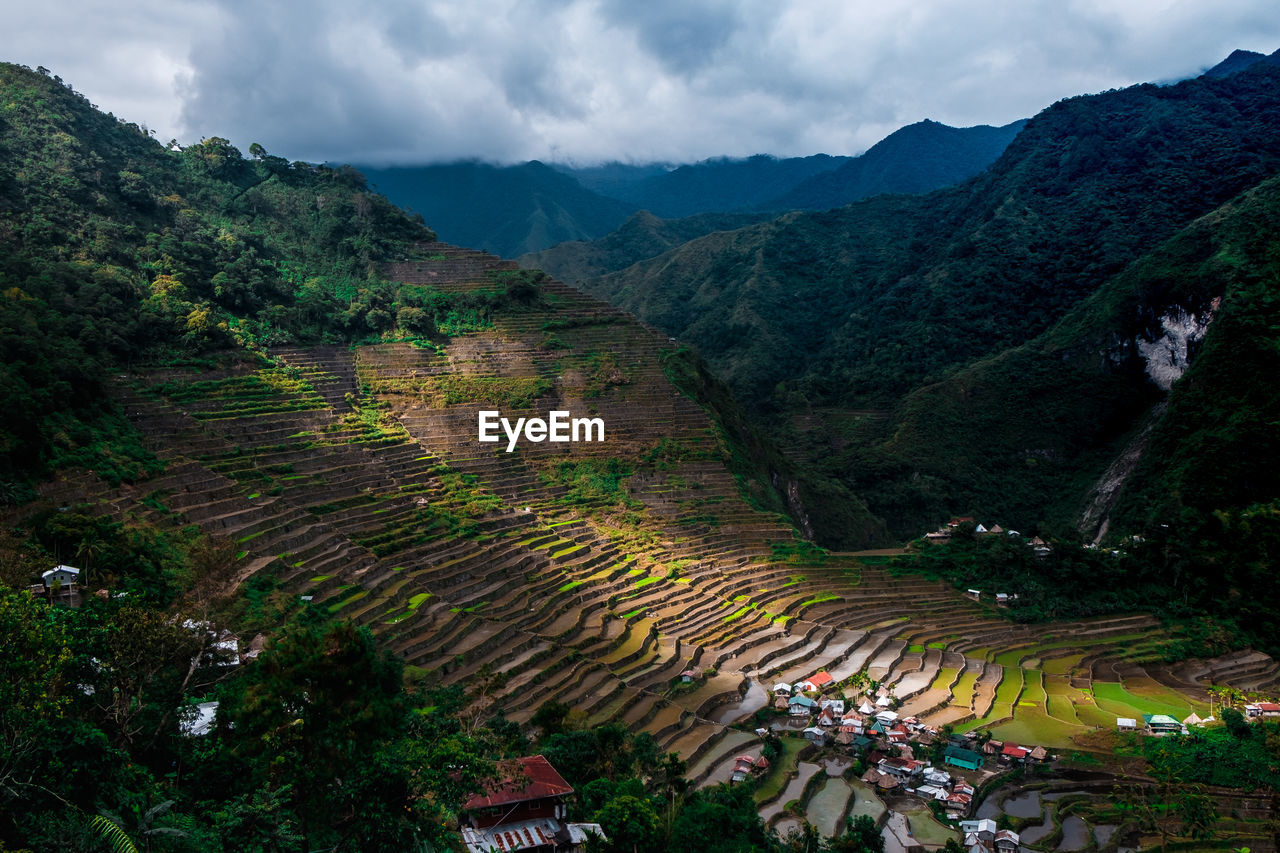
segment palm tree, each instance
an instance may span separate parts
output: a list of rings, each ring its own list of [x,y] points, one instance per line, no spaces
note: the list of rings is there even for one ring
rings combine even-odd
[[[76,556],[84,561],[84,575],[81,586],[88,588],[89,572],[92,561],[102,556],[107,548],[107,544],[101,540],[93,539],[91,540],[82,540],[76,551]]]

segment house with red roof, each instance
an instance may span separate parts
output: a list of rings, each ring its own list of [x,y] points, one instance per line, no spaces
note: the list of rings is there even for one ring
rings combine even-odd
[[[567,799],[574,790],[542,755],[535,755],[499,762],[499,779],[483,793],[471,797],[464,805],[460,822],[463,839],[470,853],[525,851],[536,853],[556,851],[584,851],[590,834],[605,836],[599,824],[567,823]]]
[[[797,685],[802,687],[805,692],[820,691],[825,687],[834,683],[833,677],[825,671],[820,671]]]

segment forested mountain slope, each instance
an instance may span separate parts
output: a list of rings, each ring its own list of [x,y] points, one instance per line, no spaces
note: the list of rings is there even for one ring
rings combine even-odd
[[[91,465],[111,479],[136,473],[150,464],[102,393],[102,381],[113,366],[238,345],[261,345],[295,339],[360,337],[387,325],[390,299],[372,274],[380,261],[402,255],[412,243],[433,237],[432,232],[368,188],[358,172],[288,162],[255,147],[249,161],[224,139],[212,138],[179,152],[167,150],[138,127],[101,113],[57,79],[14,65],[0,65],[0,346],[0,479],[10,500],[24,493],[26,479],[67,461]],[[380,313],[369,314],[369,301],[355,296],[378,293]]]
[[[848,157],[819,154],[803,157],[782,158],[760,154],[747,158],[715,158],[681,166],[631,182],[618,182],[601,192],[665,218],[681,218],[703,213],[775,208],[767,207],[769,201],[785,194],[804,182],[829,173],[850,161]]]
[[[543,270],[568,283],[575,285],[608,272],[623,270],[641,260],[654,257],[699,237],[717,231],[731,230],[775,218],[772,213],[708,213],[677,219],[662,219],[647,211],[640,211],[627,219],[614,231],[596,240],[565,242],[541,251],[520,256],[517,261],[523,268]]]
[[[479,248],[508,258],[568,241],[597,239],[613,230],[639,206],[588,190],[567,174],[536,161],[506,166],[472,162],[396,167],[359,167],[373,185],[395,203],[417,213],[434,224],[442,238],[458,244]]]
[[[889,419],[861,426],[863,443],[836,450],[829,442],[812,460],[831,474],[850,472],[859,494],[891,517],[906,519],[903,534],[921,530],[952,507],[976,507],[1006,525],[1024,518],[1062,531],[1080,519],[1084,536],[1094,538],[1108,519],[1122,532],[1138,532],[1186,517],[1264,503],[1280,497],[1280,452],[1271,426],[1280,415],[1280,395],[1255,379],[1277,370],[1274,324],[1280,277],[1273,258],[1280,247],[1280,178],[1269,181],[1196,221],[1110,279],[1048,331],[1025,344],[981,360],[908,395]],[[1134,457],[1118,467],[1111,464],[1128,449]],[[1112,481],[1097,488],[1105,472]]]
[[[929,120],[897,130],[859,157],[845,158],[839,166],[815,174],[784,194],[756,203],[757,213],[709,213],[664,220],[645,211],[625,221],[615,232],[590,242],[568,242],[518,258],[523,267],[544,270],[572,284],[620,270],[663,253],[700,236],[773,218],[776,212],[796,208],[825,210],[882,193],[921,193],[954,184],[987,168],[1000,154],[1024,124],[1020,121],[1003,127],[952,128]],[[701,210],[723,209],[703,203]]]
[[[881,440],[876,432],[907,394],[961,365],[1024,343],[1045,331],[1098,287],[1181,228],[1280,170],[1280,69],[1261,63],[1225,78],[1191,80],[1167,87],[1147,85],[1059,102],[1031,120],[992,168],[962,185],[919,197],[881,197],[824,213],[800,214],[727,233],[712,234],[630,268],[587,283],[586,288],[697,345],[754,411],[819,442],[861,446]],[[921,513],[898,510],[931,485],[909,468],[887,474],[885,487],[905,492],[882,510],[900,536],[919,522]],[[883,472],[845,469],[838,483],[856,492],[864,479],[884,476]],[[927,502],[931,514],[950,497],[944,490]],[[1033,515],[1016,519],[1023,526],[1043,520]],[[826,524],[826,535],[839,542],[839,530]],[[946,465],[945,447],[935,451]]]

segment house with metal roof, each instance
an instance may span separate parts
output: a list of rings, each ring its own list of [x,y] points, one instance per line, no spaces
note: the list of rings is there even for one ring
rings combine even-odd
[[[1165,714],[1144,714],[1143,719],[1145,723],[1145,733],[1154,736],[1166,736],[1172,734],[1187,734],[1187,729],[1177,719]]]
[[[56,585],[66,589],[79,581],[81,569],[65,565],[59,565],[42,573],[41,578],[46,590],[51,589]]]
[[[469,853],[489,853],[493,851],[528,851],[532,853],[551,853],[555,851],[584,851],[590,834],[605,836],[599,824],[567,823],[567,799],[574,790],[542,755],[534,755],[501,762],[498,768],[500,781],[484,793],[473,796],[464,804],[460,830]]]
[[[984,761],[983,756],[977,752],[953,745],[949,745],[944,752],[944,764],[971,770],[977,770],[982,768]]]

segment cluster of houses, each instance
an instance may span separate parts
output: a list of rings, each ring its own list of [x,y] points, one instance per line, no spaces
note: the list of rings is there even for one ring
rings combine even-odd
[[[916,717],[901,717],[891,706],[896,703],[886,691],[874,699],[864,696],[855,707],[847,707],[844,700],[824,697],[812,698],[804,694],[819,692],[834,683],[831,675],[823,671],[796,684],[778,683],[773,688],[775,709],[814,722],[803,731],[805,738],[822,747],[834,741],[864,755],[868,767],[861,780],[883,793],[911,795],[938,802],[950,818],[961,821],[972,809],[974,788],[958,771],[981,771],[988,762],[1004,766],[1034,764],[1051,759],[1044,746],[1030,746],[995,740],[981,742],[968,735],[952,735],[945,748],[941,768],[917,757],[912,744],[934,744],[939,735],[935,728],[921,723]],[[979,830],[975,834],[970,853],[996,853],[995,835]],[[759,770],[748,756],[741,756],[735,771],[734,780],[746,779]],[[1001,838],[1017,849],[1017,835]]]
[[[1020,836],[1011,830],[999,830],[994,819],[960,821],[960,829],[964,836],[963,846],[970,853],[1017,853],[1020,848]]]
[[[1201,725],[1205,720],[1193,713],[1185,721],[1180,721],[1171,716],[1163,714],[1142,714],[1143,725],[1140,727],[1136,718],[1128,718],[1118,717],[1116,724],[1119,731],[1140,731],[1146,735],[1160,737],[1171,735],[1188,735],[1188,725]]]
[[[1280,703],[1270,702],[1259,702],[1244,705],[1244,716],[1249,720],[1275,719],[1280,718]]]
[[[790,716],[809,718],[814,724],[804,729],[803,736],[821,747],[833,742],[865,755],[868,768],[861,779],[883,793],[908,794],[939,802],[951,817],[958,820],[970,813],[974,789],[964,778],[954,777],[948,769],[981,770],[988,756],[1003,764],[1043,761],[1049,758],[1043,747],[1027,747],[995,741],[979,746],[964,736],[954,736],[944,752],[944,767],[935,767],[915,756],[911,743],[932,744],[938,736],[937,730],[912,716],[902,717],[892,709],[893,698],[884,692],[873,700],[865,696],[856,707],[846,707],[845,700],[822,697],[814,699],[804,694],[820,691],[834,682],[827,672],[821,672],[796,684],[780,683],[773,686],[775,710],[786,710]],[[746,779],[754,772],[750,758],[742,756],[734,778]]]
[[[970,812],[975,791],[969,782],[941,768],[933,767],[926,761],[899,756],[885,756],[875,752],[868,755],[868,761],[875,761],[861,777],[863,782],[874,787],[882,793],[895,793],[912,794],[923,799],[937,801],[941,804],[950,818],[958,820]]]
[[[764,755],[754,758],[748,755],[740,755],[736,757],[734,770],[731,776],[731,782],[738,783],[750,778],[763,775],[770,768],[770,762]]]
[[[975,535],[1005,535],[1013,537],[1021,537],[1020,533],[1015,530],[1007,530],[998,524],[994,524],[989,528],[983,524],[976,522],[973,516],[953,517],[949,522],[937,530],[925,534],[924,538],[926,542],[933,544],[941,544],[949,541],[957,529],[963,524],[973,524]],[[1034,536],[1029,542],[1037,556],[1045,557],[1051,552],[1051,546],[1038,536]]]

